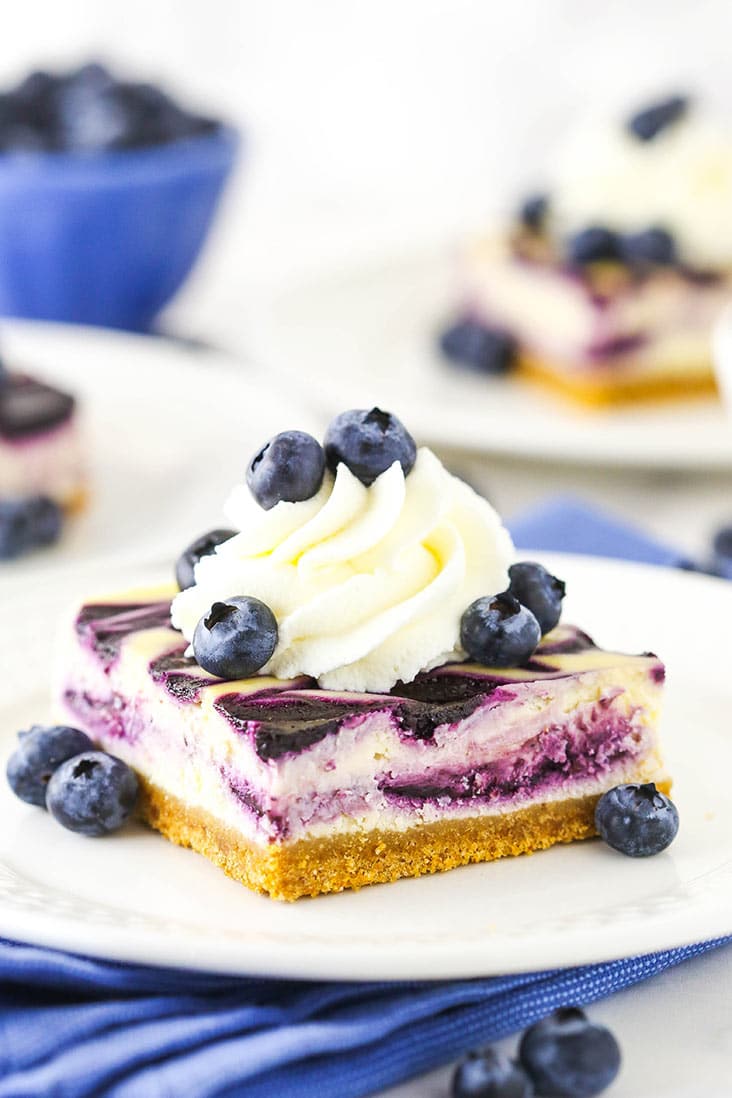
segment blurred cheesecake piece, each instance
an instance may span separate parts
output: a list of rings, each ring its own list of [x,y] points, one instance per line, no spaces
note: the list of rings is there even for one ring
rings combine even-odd
[[[703,116],[686,97],[675,96],[652,105],[622,121],[592,125],[578,132],[559,154],[549,189],[526,200],[504,232],[472,243],[464,252],[462,316],[442,337],[442,349],[451,358],[487,372],[505,372],[508,365],[586,404],[603,404],[650,397],[685,396],[715,390],[710,339],[716,319],[730,297],[732,273],[732,136]]]

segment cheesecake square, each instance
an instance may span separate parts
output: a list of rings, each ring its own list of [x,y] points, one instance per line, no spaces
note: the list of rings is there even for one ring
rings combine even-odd
[[[141,782],[140,817],[174,842],[196,850],[251,889],[282,901],[334,892],[539,850],[594,835],[594,806],[604,792],[622,783],[655,781],[661,789],[669,787],[659,752],[657,725],[665,668],[655,655],[629,656],[601,649],[581,630],[562,623],[544,637],[530,660],[516,668],[492,668],[462,661],[435,667],[381,694],[325,690],[305,674],[289,681],[262,674],[246,680],[223,681],[201,669],[170,622],[171,589],[160,588],[87,602],[75,613],[59,669],[56,698],[65,718],[134,768]]]

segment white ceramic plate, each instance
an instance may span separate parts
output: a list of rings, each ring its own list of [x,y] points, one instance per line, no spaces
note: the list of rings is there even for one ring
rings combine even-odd
[[[221,505],[234,483],[243,478],[247,462],[256,446],[277,430],[287,426],[308,427],[305,413],[278,392],[276,401],[260,376],[253,379],[244,366],[219,353],[191,348],[162,339],[64,325],[3,321],[0,330],[2,353],[7,365],[32,371],[78,395],[87,440],[90,493],[88,509],[66,523],[64,534],[57,546],[0,565],[0,575],[21,578],[104,554],[116,558],[174,552],[207,527],[222,524]]]
[[[458,279],[446,254],[430,253],[381,266],[343,273],[280,293],[261,314],[254,352],[315,407],[331,414],[346,407],[378,404],[398,413],[417,437],[432,444],[485,453],[620,466],[690,469],[732,467],[732,422],[714,398],[601,411],[582,410],[525,382],[477,376],[446,363],[435,348],[435,335],[454,306]]]
[[[661,651],[670,668],[663,735],[682,823],[677,841],[662,856],[634,862],[595,841],[439,875],[283,905],[249,893],[196,854],[172,846],[155,834],[135,826],[107,839],[88,840],[64,831],[45,813],[15,800],[3,783],[0,792],[0,935],[115,959],[243,973],[322,978],[431,978],[464,977],[598,961],[678,945],[732,931],[732,801],[728,790],[732,759],[732,678],[729,673],[728,622],[732,616],[732,583],[642,566],[546,554],[546,559],[570,584],[566,618],[582,622],[604,645]],[[68,575],[63,584],[50,577],[21,592],[8,583],[0,584],[0,653],[3,669],[0,714],[4,754],[12,749],[14,730],[48,717],[48,667],[54,623],[70,599],[132,580],[129,573],[100,564]]]

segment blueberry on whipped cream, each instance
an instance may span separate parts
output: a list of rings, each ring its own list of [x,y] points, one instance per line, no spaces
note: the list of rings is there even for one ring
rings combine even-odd
[[[545,194],[535,194],[525,199],[519,207],[518,216],[520,222],[523,227],[533,232],[538,232],[542,230],[549,211],[549,197]]]
[[[400,462],[405,478],[413,468],[417,452],[414,440],[398,418],[390,413],[375,407],[370,410],[349,410],[338,415],[330,424],[325,435],[325,453],[328,467],[335,472],[339,464],[343,464],[367,487],[396,462]]]
[[[591,263],[615,260],[619,258],[620,244],[617,234],[604,226],[592,225],[579,231],[568,239],[566,246],[566,252],[569,263],[580,266]]]
[[[214,552],[218,546],[232,537],[236,534],[236,530],[225,528],[218,528],[209,531],[195,539],[184,551],[178,559],[175,569],[176,580],[180,590],[184,590],[194,585],[195,581],[194,568],[201,558]]]
[[[303,431],[291,430],[279,433],[267,442],[251,460],[246,477],[250,491],[262,508],[269,510],[281,501],[298,502],[312,498],[320,489],[325,471],[325,454],[319,441]]]
[[[267,605],[252,596],[235,596],[223,601],[214,602],[209,611],[200,620],[193,635],[193,649],[198,665],[210,673],[224,679],[243,679],[256,674],[270,659],[277,644],[278,633],[276,619]]]
[[[478,598],[468,607],[461,619],[461,644],[472,660],[489,667],[521,666],[532,656],[541,639],[541,630],[535,615],[508,592],[497,595]]]
[[[513,596],[534,615],[538,622],[543,636],[550,631],[560,622],[562,602],[566,592],[566,586],[563,581],[552,575],[539,563],[527,561],[521,561],[510,566],[508,594]]]
[[[652,781],[644,784],[631,783],[618,786],[605,793],[598,802],[595,813],[595,820],[597,831],[606,843],[619,852],[631,857],[644,857],[653,856],[663,851],[673,842],[679,827],[678,811],[670,798],[660,791]]]
[[[631,233],[622,237],[620,247],[623,260],[630,266],[644,266],[648,265],[663,266],[673,266],[678,260],[676,245],[672,234],[662,227],[656,226],[635,233]]]

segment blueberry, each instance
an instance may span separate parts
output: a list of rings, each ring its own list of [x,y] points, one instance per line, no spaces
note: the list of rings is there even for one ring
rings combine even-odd
[[[535,615],[510,594],[504,593],[491,597],[482,597],[473,602],[464,613],[461,620],[461,644],[472,659],[486,666],[495,667],[506,667],[519,666],[529,659],[541,640],[541,630]]]
[[[201,558],[212,554],[218,546],[235,535],[236,531],[229,529],[223,528],[209,531],[196,539],[187,547],[177,560],[175,568],[176,580],[180,590],[184,590],[195,585],[194,568]]]
[[[543,228],[549,209],[549,200],[546,194],[537,194],[528,197],[520,206],[518,216],[521,224],[532,231],[539,232]]]
[[[662,131],[680,119],[686,112],[690,104],[689,97],[680,95],[674,95],[651,105],[632,115],[627,121],[626,126],[630,133],[643,142],[651,141]]]
[[[371,410],[351,410],[343,412],[332,421],[326,432],[324,446],[327,465],[333,472],[341,462],[365,485],[369,485],[396,461],[400,463],[405,477],[410,473],[416,459],[416,445],[412,437],[397,417],[374,406]]]
[[[307,500],[314,496],[321,487],[325,471],[325,454],[323,448],[315,438],[303,431],[289,430],[278,434],[269,440],[251,460],[246,474],[247,483],[255,499],[264,509],[269,510],[281,501],[294,502]]]
[[[85,751],[93,750],[93,743],[85,733],[75,728],[66,726],[33,726],[29,731],[19,733],[20,743],[8,760],[6,772],[8,782],[15,795],[27,803],[44,807],[48,782],[55,771],[63,762]]]
[[[55,542],[60,535],[62,524],[62,514],[58,505],[48,497],[36,496],[19,499],[0,500],[0,560],[13,558],[33,548],[49,545]]]
[[[720,528],[714,536],[712,544],[713,554],[713,570],[715,574],[732,580],[732,526]]]
[[[278,631],[276,620],[271,610],[262,601],[250,596],[233,596],[222,602],[215,602],[205,616],[200,619],[194,631],[193,648],[196,660],[203,669],[220,678],[229,680],[249,677],[255,674],[268,662],[277,645]]]
[[[678,811],[672,801],[652,783],[642,784],[624,784],[608,791],[599,799],[595,813],[595,824],[598,832],[604,841],[614,849],[630,857],[646,857],[655,855],[666,849],[675,838],[679,827]]]
[[[519,1060],[533,1081],[538,1098],[592,1098],[606,1089],[618,1074],[621,1058],[619,1047],[612,1033],[605,1027],[591,1023],[580,1008],[568,1007],[559,1010],[528,1028],[521,1040],[519,1048]]]
[[[516,339],[507,331],[488,327],[473,317],[465,316],[443,331],[439,339],[440,348],[444,355],[451,360],[481,372],[498,375],[505,374],[515,365],[518,348]]]
[[[563,599],[566,591],[566,585],[550,573],[540,564],[528,561],[521,561],[509,567],[509,583],[508,592],[535,615],[543,635],[552,630],[560,620]]]
[[[621,254],[624,262],[632,266],[656,265],[661,266],[673,266],[677,260],[676,246],[673,236],[665,229],[661,227],[652,227],[637,233],[624,236],[621,240]]]
[[[619,259],[620,249],[618,236],[608,228],[601,226],[590,226],[578,232],[567,240],[566,253],[570,264],[580,266],[594,262]]]
[[[54,819],[69,830],[92,837],[100,836],[120,828],[132,814],[138,796],[139,784],[135,773],[126,763],[114,756],[101,751],[86,751],[63,763],[54,773],[48,784],[46,792],[46,806]]]
[[[486,1048],[469,1052],[467,1057],[458,1065],[453,1075],[451,1093],[453,1098],[533,1098],[534,1090],[530,1080],[520,1066],[492,1048]]]

